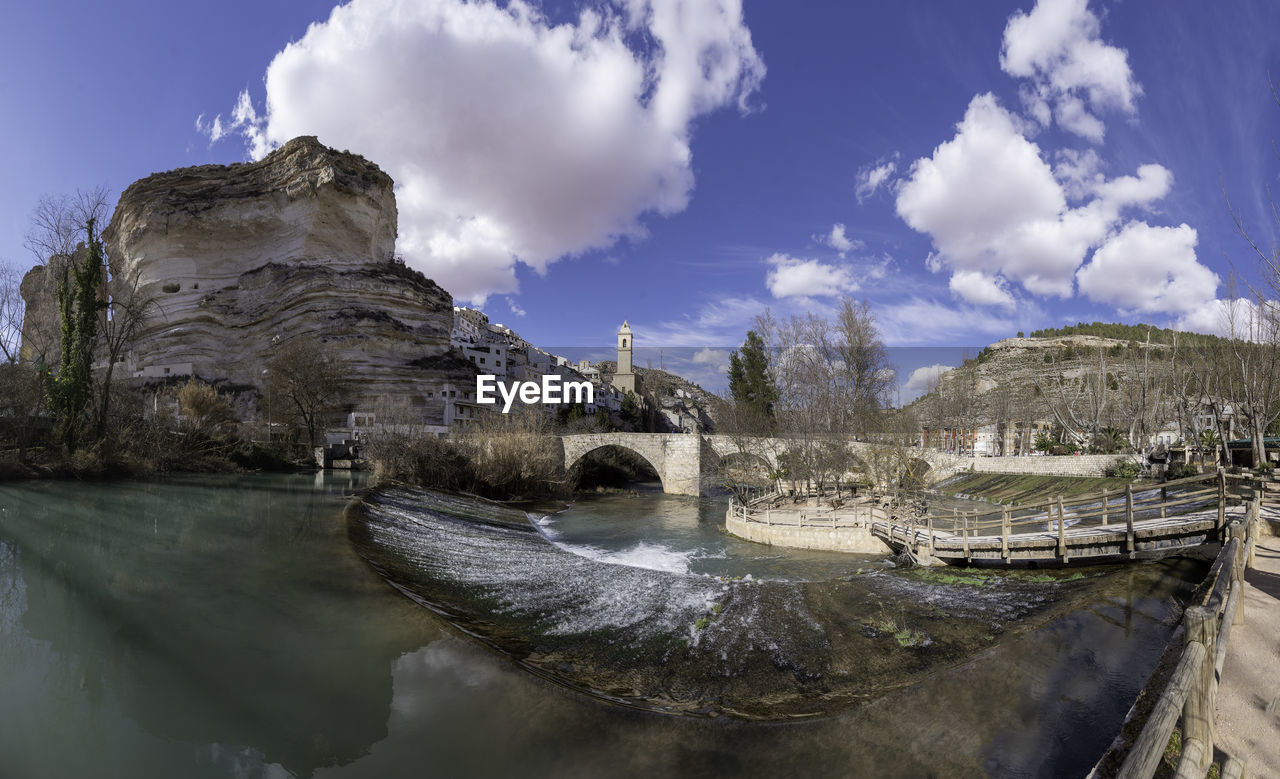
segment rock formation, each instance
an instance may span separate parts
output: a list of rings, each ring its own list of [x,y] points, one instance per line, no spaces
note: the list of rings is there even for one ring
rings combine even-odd
[[[472,368],[448,352],[453,300],[443,288],[394,259],[397,217],[392,179],[364,157],[327,148],[313,137],[299,137],[255,163],[190,167],[153,175],[134,183],[122,194],[104,238],[115,279],[137,284],[138,293],[155,301],[124,365],[132,376],[148,379],[189,373],[245,391],[264,385],[263,370],[276,348],[298,337],[318,338],[352,364],[363,406],[370,407],[380,395],[404,398],[427,411],[425,422],[439,424],[443,411],[440,388],[447,381],[471,382]],[[42,302],[30,299],[29,306],[39,311]]]

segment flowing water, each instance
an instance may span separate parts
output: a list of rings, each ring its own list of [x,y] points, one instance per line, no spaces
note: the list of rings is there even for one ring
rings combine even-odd
[[[951,580],[887,570],[883,563],[764,549],[719,534],[715,503],[654,495],[587,500],[540,523],[544,537],[510,513],[408,491],[378,494],[349,524],[342,511],[357,482],[300,476],[249,476],[116,484],[53,482],[0,485],[0,777],[409,776],[921,776],[1070,776],[1084,773],[1106,746],[1179,618],[1180,604],[1204,566],[1180,560],[1104,569],[1077,581],[1000,577]],[[594,684],[626,677],[628,663],[646,667],[626,693],[666,690],[667,699],[629,697]],[[882,656],[909,666],[901,684],[858,695],[868,680],[892,674]],[[899,648],[885,622],[910,621],[930,642]],[[737,719],[735,704],[752,714],[813,709],[816,719]],[[389,586],[356,551],[361,550],[404,592],[446,614],[444,619]],[[704,705],[694,718],[653,713],[691,701]],[[991,632],[951,631],[952,622]],[[712,685],[707,669],[729,675]]]
[[[637,484],[631,493],[585,497],[562,511],[539,516],[536,523],[548,539],[565,550],[599,561],[672,572],[702,574],[721,577],[745,577],[792,580],[827,580],[849,575],[861,570],[888,568],[886,557],[774,548],[737,539],[724,531],[728,497],[708,498],[662,495],[659,483]]]

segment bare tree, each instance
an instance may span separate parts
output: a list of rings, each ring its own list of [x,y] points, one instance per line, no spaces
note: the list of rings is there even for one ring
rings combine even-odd
[[[22,328],[25,305],[20,292],[20,277],[15,269],[7,265],[0,265],[0,358],[11,364],[16,363],[19,359],[22,340]]]
[[[268,411],[273,415],[280,412],[300,421],[307,431],[309,444],[314,447],[317,441],[317,432],[322,426],[325,415],[337,410],[346,403],[353,391],[350,365],[330,347],[311,336],[298,336],[278,347],[266,365],[268,394],[274,407]]]
[[[767,311],[754,323],[771,359],[770,371],[777,383],[778,395],[775,407],[775,424],[782,451],[774,453],[775,459],[793,482],[801,481],[822,487],[846,478],[857,464],[848,446],[855,439],[870,440],[881,433],[881,416],[888,406],[896,378],[868,304],[842,298],[831,320],[812,313],[778,322]]]
[[[1108,372],[1104,350],[1100,348],[1096,350],[1096,365],[1092,357],[1087,361],[1072,354],[1065,359],[1059,370],[1037,385],[1057,425],[1062,429],[1064,436],[1088,444],[1093,442],[1103,427],[1109,399]]]
[[[99,382],[96,429],[99,437],[104,436],[109,418],[115,369],[152,313],[155,303],[155,296],[141,288],[137,272],[125,274],[119,270],[119,263],[108,263],[107,270],[109,274],[105,303],[99,315],[99,351],[106,365],[98,378]]]
[[[72,255],[83,240],[84,227],[91,218],[98,224],[106,224],[111,198],[109,190],[104,185],[87,190],[78,190],[75,195],[57,194],[47,194],[40,198],[31,216],[29,228],[24,239],[24,244],[31,253],[36,264],[45,264],[55,257]]]
[[[1253,306],[1231,306],[1228,313],[1230,338],[1225,356],[1230,377],[1234,410],[1249,426],[1255,466],[1266,462],[1265,431],[1280,414],[1280,329],[1274,302],[1259,296]]]
[[[1255,466],[1267,463],[1264,438],[1267,429],[1280,413],[1280,321],[1280,246],[1265,247],[1253,236],[1242,214],[1232,206],[1224,187],[1224,195],[1237,231],[1256,256],[1262,282],[1251,289],[1252,305],[1239,305],[1234,295],[1229,299],[1226,314],[1228,319],[1230,340],[1226,359],[1230,363],[1232,382],[1235,386],[1236,411],[1249,425]],[[1276,229],[1280,229],[1280,206],[1268,187],[1269,213]],[[1268,81],[1275,103],[1280,107],[1280,88],[1268,72]]]

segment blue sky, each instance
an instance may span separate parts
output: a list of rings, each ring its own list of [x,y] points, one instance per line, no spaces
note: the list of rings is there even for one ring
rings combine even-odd
[[[398,180],[402,254],[464,301],[471,300],[533,342],[553,347],[610,345],[620,320],[629,319],[642,346],[733,347],[765,306],[782,315],[828,311],[838,293],[867,299],[893,347],[979,346],[1020,331],[1081,320],[1143,321],[1212,331],[1231,294],[1225,282],[1233,269],[1256,281],[1256,262],[1233,228],[1224,190],[1266,247],[1278,240],[1265,193],[1276,185],[1280,114],[1267,85],[1267,69],[1280,78],[1280,5],[1268,0],[1109,2],[1074,0],[806,4],[661,0],[497,6],[451,0],[358,0],[337,10],[325,2],[188,4],[151,2],[10,4],[3,12],[6,45],[0,49],[6,187],[0,188],[0,262],[30,265],[21,239],[38,196],[105,184],[116,192],[151,172],[195,164],[242,161],[300,133],[369,156]],[[904,376],[943,351],[903,350]],[[707,353],[698,369],[711,384],[717,360]]]

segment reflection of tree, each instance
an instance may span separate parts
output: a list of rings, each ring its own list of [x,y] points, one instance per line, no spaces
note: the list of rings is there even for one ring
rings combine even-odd
[[[349,763],[386,735],[393,659],[430,639],[429,617],[393,594],[347,546],[340,501],[314,492],[307,480],[255,479],[249,489],[226,489],[225,484],[205,479],[178,485],[68,485],[7,491],[0,498],[8,510],[0,521],[0,623],[18,617],[9,610],[21,607],[21,624],[28,635],[50,643],[55,661],[45,682],[57,694],[86,700],[96,714],[109,690],[126,715],[155,736],[187,742],[247,745],[304,777],[320,766]],[[20,577],[25,598],[14,600],[6,594],[14,576]]]

